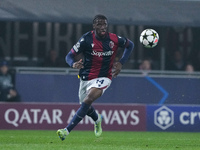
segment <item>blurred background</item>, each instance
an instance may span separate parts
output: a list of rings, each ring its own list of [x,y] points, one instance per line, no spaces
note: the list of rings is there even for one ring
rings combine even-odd
[[[200,0],[120,0],[116,1],[112,0],[75,0],[71,1],[67,0],[17,0],[0,0],[0,57],[2,61],[6,61],[6,66],[8,66],[12,77],[13,86],[20,96],[20,101],[27,102],[77,102],[78,97],[77,94],[79,82],[75,76],[79,71],[73,70],[65,63],[65,56],[84,33],[92,30],[92,23],[93,17],[97,14],[103,14],[108,17],[109,27],[109,31],[121,36],[125,36],[134,42],[135,48],[128,61],[124,66],[119,78],[114,80],[113,84],[103,99],[97,102],[108,102],[107,99],[112,99],[108,101],[120,103],[125,102],[129,103],[162,104],[166,103],[171,104],[199,104],[200,102],[198,93],[200,85],[199,81],[200,61],[200,8]],[[152,28],[158,32],[160,39],[158,44],[155,48],[149,49],[143,47],[139,40],[140,33],[147,28]],[[123,52],[123,49],[119,49],[116,61],[118,60]],[[126,85],[124,89],[120,89],[118,85]],[[131,91],[129,95],[125,94],[127,91]],[[158,82],[160,88],[154,83]],[[152,80],[147,80],[148,75]],[[116,96],[116,91],[120,91],[117,95]]]

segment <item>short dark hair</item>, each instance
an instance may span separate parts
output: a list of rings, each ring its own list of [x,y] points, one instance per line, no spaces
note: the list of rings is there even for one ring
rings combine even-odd
[[[107,17],[101,14],[99,14],[95,16],[93,20],[93,25],[97,19],[102,19],[107,20]]]

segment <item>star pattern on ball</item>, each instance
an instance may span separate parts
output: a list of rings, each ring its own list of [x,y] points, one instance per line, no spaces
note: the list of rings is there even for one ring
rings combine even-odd
[[[152,35],[154,38],[157,37],[156,33],[152,33]]]
[[[151,29],[147,29],[143,30],[143,31],[140,36],[140,41],[145,48],[152,48],[156,46],[158,42],[159,38],[159,36],[157,32],[155,30]]]
[[[146,32],[143,36],[143,40],[146,39],[147,41],[147,37]]]
[[[153,47],[154,43],[153,42],[149,42],[149,46],[152,47]]]

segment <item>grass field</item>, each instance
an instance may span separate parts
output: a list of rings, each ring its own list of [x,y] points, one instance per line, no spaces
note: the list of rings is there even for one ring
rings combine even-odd
[[[200,133],[183,133],[175,132],[177,133],[167,132],[106,132],[104,131],[102,136],[98,138],[95,137],[92,131],[75,131],[71,132],[69,136],[62,142],[56,135],[56,131],[42,130],[0,130],[0,150],[60,150],[200,150]]]

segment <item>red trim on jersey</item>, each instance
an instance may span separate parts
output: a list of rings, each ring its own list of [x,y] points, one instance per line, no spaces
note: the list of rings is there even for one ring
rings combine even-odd
[[[72,47],[71,52],[74,54],[72,55],[76,55],[76,53]]]
[[[114,47],[112,49],[114,52],[111,58],[110,63],[109,70],[109,74],[108,78],[112,79],[112,71],[113,65],[115,58],[115,57],[117,53],[118,43],[118,38],[116,34],[110,33],[109,32],[109,36],[112,42],[113,40],[114,44]]]
[[[125,46],[126,47],[128,47],[129,43],[129,39],[127,39]]]
[[[106,86],[99,88],[102,89],[102,90],[108,87],[109,86]]]
[[[93,78],[98,78],[98,76],[100,72],[102,66],[103,56],[99,56],[93,55],[92,60],[92,66],[90,70],[90,72],[88,76],[88,80],[95,79]],[[102,42],[96,39],[95,34],[96,33],[92,32],[93,40],[93,44],[92,42],[93,46],[92,51],[97,52],[103,52],[103,49]]]

